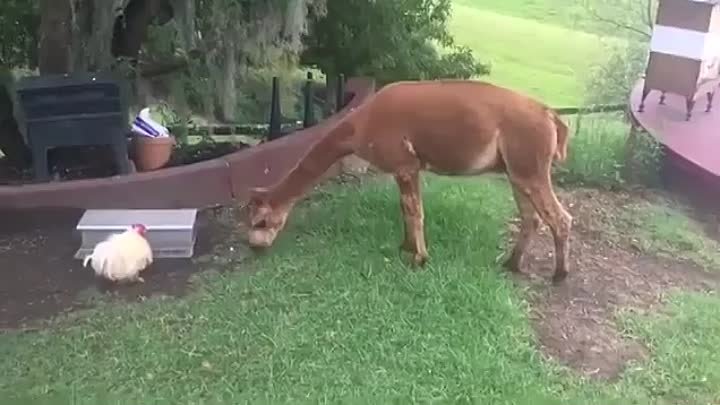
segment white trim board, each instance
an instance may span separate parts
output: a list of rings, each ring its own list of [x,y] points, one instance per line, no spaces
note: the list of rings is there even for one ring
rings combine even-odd
[[[124,231],[129,229],[129,225],[88,225],[84,226],[77,226],[76,229],[80,231],[86,231],[84,230],[95,231]],[[193,225],[155,225],[151,226],[146,226],[147,231],[154,231],[152,230],[161,231],[186,230],[192,229]]]
[[[146,226],[149,231],[160,231],[187,230],[195,227],[197,209],[95,209],[86,211],[76,226],[76,230],[83,231],[103,230],[114,231],[125,231],[132,223],[140,223]]]
[[[708,33],[668,26],[659,25],[655,25],[652,35],[650,46],[650,51],[667,54],[697,60],[711,60],[720,55],[720,36],[715,33]]]

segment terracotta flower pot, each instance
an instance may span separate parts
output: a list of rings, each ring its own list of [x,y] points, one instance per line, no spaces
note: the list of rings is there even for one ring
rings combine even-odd
[[[172,135],[167,137],[157,137],[155,138],[137,135],[133,137],[133,154],[135,165],[138,171],[151,171],[159,169],[165,166],[170,159],[174,147],[176,143],[175,139]]]

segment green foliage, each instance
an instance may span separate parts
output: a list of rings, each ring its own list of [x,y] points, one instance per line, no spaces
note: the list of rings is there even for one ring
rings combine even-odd
[[[477,61],[468,47],[456,45],[447,28],[447,23],[451,14],[451,0],[398,0],[394,1],[348,0],[327,2],[327,14],[322,16],[310,15],[310,34],[305,38],[306,48],[301,57],[301,63],[318,67],[327,74],[363,75],[374,76],[379,83],[410,79],[467,78],[489,73],[489,67]]]
[[[602,104],[621,103],[626,101],[633,87],[641,76],[645,68],[648,55],[648,47],[646,42],[632,41],[624,44],[615,44],[609,47],[605,61],[591,68],[586,80],[585,103],[590,104]]]
[[[292,120],[301,118],[302,94],[302,86],[304,82],[304,72],[297,70],[295,66],[276,63],[265,66],[245,66],[236,78],[235,89],[237,104],[236,112],[233,121],[243,123],[251,123],[266,122],[270,117],[272,79],[275,75],[279,78],[281,109],[284,117]],[[181,82],[184,94],[190,110],[205,116],[209,119],[219,114],[219,101],[216,96],[217,76],[212,73],[217,71],[217,66],[209,66],[203,62],[192,62],[187,74],[175,79]]]
[[[625,178],[631,182],[652,187],[659,187],[661,184],[661,171],[662,161],[664,157],[664,151],[661,143],[649,134],[643,131],[635,134],[634,138],[628,140],[625,151],[626,157],[624,172]]]
[[[0,14],[0,66],[17,67],[23,67],[34,64],[36,57],[37,31],[39,20],[37,1],[27,0],[2,0],[2,4]]]
[[[592,67],[585,78],[585,104],[627,103],[629,95],[645,69],[649,51],[648,46],[651,17],[657,4],[655,0],[648,0],[630,3],[625,0],[612,0],[602,4],[602,8],[597,7],[594,2],[587,2],[588,11],[605,24],[606,29],[615,31],[616,35],[624,37],[625,41],[608,43],[607,52],[603,62]],[[628,140],[623,149],[624,158],[621,170],[626,181],[652,186],[659,185],[660,164],[662,157],[662,149],[657,141],[645,133],[641,133]],[[622,137],[627,138],[627,128]]]
[[[606,115],[575,115],[568,120],[571,127],[572,134],[569,143],[568,157],[566,162],[555,166],[556,178],[561,184],[577,184],[587,186],[616,187],[623,184],[622,174],[626,128],[614,113]]]
[[[298,107],[302,102],[302,72],[297,71],[294,66],[284,66],[272,65],[268,67],[250,68],[246,70],[239,83],[238,90],[238,122],[265,122],[269,119],[271,107],[271,92],[273,75],[279,78],[281,109],[283,116],[287,121],[300,118]]]
[[[300,93],[304,74],[297,69],[297,50],[293,48],[292,41],[285,41],[286,30],[276,23],[284,18],[284,13],[291,0],[268,0],[261,2],[252,2],[236,0],[201,0],[196,6],[193,24],[195,30],[200,33],[194,46],[204,55],[200,58],[191,59],[186,70],[162,79],[172,91],[173,104],[185,107],[187,111],[183,118],[189,124],[203,124],[217,119],[235,122],[265,122],[269,118],[272,77],[277,76],[280,80],[280,98],[283,115],[294,119],[299,117],[298,108],[302,101]],[[161,60],[165,57],[173,57],[193,46],[185,38],[183,30],[187,28],[174,22],[163,26],[151,26],[144,48],[148,55]],[[315,0],[309,3],[318,6],[323,1]]]
[[[617,112],[608,114],[577,115],[568,119],[573,133],[569,142],[568,160],[554,167],[555,177],[559,183],[567,185],[578,185],[608,188],[616,188],[631,184],[639,184],[655,188],[659,183],[659,175],[662,156],[661,145],[649,135],[639,134],[633,139],[634,144],[628,144],[628,125]]]
[[[590,20],[598,33],[636,40],[649,40],[652,27],[658,4],[658,0],[575,0],[583,9],[586,20]]]
[[[653,19],[657,6],[657,0],[608,0],[601,3],[590,0],[584,0],[586,11],[597,20],[606,31],[612,32],[626,41],[608,43],[608,48],[603,62],[593,67],[586,78],[586,102],[590,104],[615,103],[626,101],[629,93],[645,69],[649,52],[648,47]]]

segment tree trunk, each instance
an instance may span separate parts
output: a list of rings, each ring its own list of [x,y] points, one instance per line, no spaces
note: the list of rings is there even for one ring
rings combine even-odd
[[[225,53],[223,71],[223,79],[221,88],[222,92],[222,119],[226,122],[232,122],[235,118],[237,106],[236,86],[237,64],[237,50],[232,42],[225,47]]]
[[[14,110],[13,101],[11,95],[12,87],[12,76],[9,71],[0,71],[0,152],[5,155],[8,163],[14,167],[20,169],[27,167],[30,162],[30,153],[24,141],[24,137],[20,131],[14,116]]]
[[[113,64],[115,59],[112,50],[116,25],[117,10],[123,10],[127,4],[129,0],[74,0],[73,31],[72,45],[74,58],[73,71],[86,71],[91,72],[105,70]]]
[[[40,74],[67,73],[71,71],[73,66],[72,49],[72,36],[73,8],[70,0],[40,0],[40,7],[39,48],[38,62]]]
[[[330,114],[334,113],[335,107],[335,101],[336,87],[338,83],[337,75],[329,72],[324,72],[326,75],[326,80],[325,99],[323,105],[323,112],[325,116],[329,116]]]
[[[105,45],[112,43],[112,53],[116,56],[122,56],[130,58],[137,58],[143,42],[147,35],[148,28],[156,17],[160,26],[173,18],[173,9],[168,0],[125,0],[125,4],[123,16],[121,20],[115,21],[114,32],[109,41]]]
[[[181,44],[183,49],[190,50],[196,48],[196,28],[195,24],[196,10],[195,0],[170,0],[170,4],[173,10],[174,20],[179,27]]]

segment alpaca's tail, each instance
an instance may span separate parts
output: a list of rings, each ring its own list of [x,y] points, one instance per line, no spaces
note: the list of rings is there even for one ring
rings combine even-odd
[[[554,160],[561,162],[565,161],[567,157],[568,137],[569,134],[568,127],[562,119],[555,111],[549,110],[550,115],[553,121],[553,123],[556,129],[557,139],[556,148],[554,156]]]

